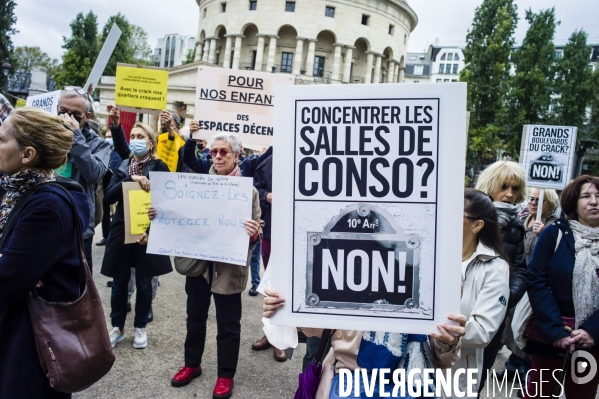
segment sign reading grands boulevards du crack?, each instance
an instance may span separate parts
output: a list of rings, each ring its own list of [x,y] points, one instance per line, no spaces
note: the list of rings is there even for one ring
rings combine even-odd
[[[571,176],[576,147],[577,128],[569,126],[524,125],[520,156],[526,175],[526,184],[531,187],[547,188],[561,190],[569,183]]]
[[[448,314],[459,313],[464,159],[466,127],[466,105],[465,84],[450,85],[384,85],[293,87],[275,90],[275,130],[290,133],[276,137],[273,174],[273,254],[273,288],[287,299],[286,306],[273,318],[273,323],[299,326],[421,333],[434,332],[436,323],[445,322]]]

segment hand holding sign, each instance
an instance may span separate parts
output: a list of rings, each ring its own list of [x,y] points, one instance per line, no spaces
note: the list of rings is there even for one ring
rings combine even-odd
[[[118,129],[120,125],[120,112],[117,107],[113,105],[109,113],[111,119],[113,123],[113,127],[116,129]]]

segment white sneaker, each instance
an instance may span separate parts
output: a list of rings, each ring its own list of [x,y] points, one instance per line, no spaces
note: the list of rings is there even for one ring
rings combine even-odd
[[[133,344],[133,347],[137,349],[141,349],[147,347],[148,343],[146,329],[144,328],[135,328]]]
[[[118,327],[114,327],[109,333],[110,343],[111,341],[111,346],[114,348],[117,343],[123,341],[125,337],[124,330],[120,330]]]

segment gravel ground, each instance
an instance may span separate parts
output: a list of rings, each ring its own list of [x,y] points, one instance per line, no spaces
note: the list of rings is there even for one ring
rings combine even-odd
[[[203,375],[184,387],[176,389],[170,385],[170,380],[179,367],[183,365],[183,348],[186,330],[185,323],[186,295],[184,289],[185,278],[175,272],[160,277],[160,286],[153,305],[154,321],[147,326],[149,346],[143,350],[132,348],[133,312],[128,315],[125,329],[126,339],[115,346],[116,361],[110,373],[89,389],[72,397],[77,398],[212,398],[212,391],[217,378],[216,353],[216,324],[214,307],[210,308],[206,344],[203,362]],[[243,308],[240,356],[233,397],[247,399],[278,399],[293,398],[297,385],[297,377],[301,370],[302,357],[305,353],[305,347],[302,343],[296,348],[293,358],[283,363],[276,362],[272,356],[272,349],[258,352],[251,350],[251,343],[263,335],[261,321],[261,295],[251,298],[246,291],[242,294]],[[99,273],[105,248],[94,245],[93,256],[95,282],[103,301],[107,325],[110,326],[110,288],[106,287],[107,278]],[[495,366],[496,370],[502,370],[508,353],[505,347],[498,357]],[[486,396],[486,389],[481,397],[505,398],[510,396]],[[99,227],[95,238],[102,237]]]

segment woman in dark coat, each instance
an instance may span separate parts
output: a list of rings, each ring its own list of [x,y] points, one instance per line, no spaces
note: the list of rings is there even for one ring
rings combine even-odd
[[[504,249],[508,257],[508,261],[511,267],[510,280],[510,295],[508,303],[508,311],[514,308],[526,292],[528,279],[526,267],[525,246],[524,248],[525,229],[522,221],[518,218],[519,204],[523,202],[526,191],[524,170],[518,163],[511,161],[498,161],[491,165],[481,173],[475,188],[492,197],[498,216],[498,220],[501,230]],[[482,390],[487,377],[487,370],[490,370],[494,363],[497,355],[502,346],[502,337],[505,324],[503,322],[498,331],[484,351],[483,373],[478,391]]]
[[[539,392],[553,393],[556,386],[557,370],[562,369],[564,359],[559,355],[566,351],[574,352],[579,349],[574,346],[578,344],[582,352],[571,359],[571,365],[567,365],[565,382],[562,388],[567,398],[595,398],[599,382],[599,375],[596,368],[599,355],[599,308],[599,280],[597,276],[599,269],[599,177],[583,175],[571,182],[562,192],[561,205],[567,219],[560,219],[544,229],[535,246],[528,268],[530,279],[528,293],[534,319],[547,344],[528,339],[525,351],[533,356],[527,389],[531,396]],[[592,366],[580,373],[581,364],[575,360],[589,362]],[[547,377],[543,378],[541,371],[545,371]],[[570,375],[572,370],[577,375]]]
[[[21,108],[12,112],[0,128],[0,172],[5,174],[0,180],[0,185],[6,192],[0,205],[0,347],[0,398],[71,398],[70,394],[53,391],[40,365],[26,299],[27,294],[38,286],[37,293],[47,301],[55,302],[74,301],[79,295],[79,272],[82,265],[79,254],[75,220],[70,200],[61,188],[46,184],[57,180],[53,170],[63,165],[72,143],[76,120],[65,113],[61,118],[34,108]],[[69,190],[77,205],[77,211],[83,227],[88,225],[90,214],[89,201],[79,184],[70,182],[61,184]]]
[[[125,230],[122,182],[138,182],[141,188],[149,192],[150,187],[149,176],[150,171],[169,172],[167,165],[156,156],[157,136],[150,127],[141,123],[136,123],[131,130],[131,140],[128,146],[119,118],[119,111],[114,107],[111,111],[112,124],[111,128],[115,149],[124,160],[114,172],[109,186],[106,191],[105,196],[109,203],[118,203],[111,225],[102,266],[101,273],[114,279],[111,298],[111,316],[113,328],[110,332],[111,343],[113,347],[125,338],[124,329],[127,312],[128,284],[131,276],[131,268],[136,267],[135,277],[137,289],[135,310],[133,347],[139,349],[147,347],[147,335],[145,330],[152,302],[152,277],[167,274],[173,270],[168,256],[151,254],[146,253],[149,228],[135,244],[124,244]]]

